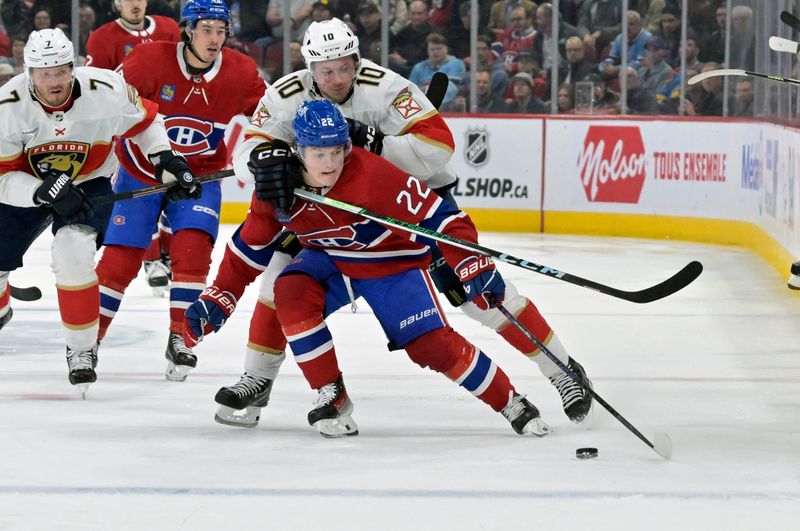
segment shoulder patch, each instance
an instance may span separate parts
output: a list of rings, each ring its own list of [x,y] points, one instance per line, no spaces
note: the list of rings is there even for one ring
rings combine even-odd
[[[263,127],[264,123],[272,117],[266,106],[262,104],[253,116],[250,123],[258,127]]]
[[[413,116],[422,110],[422,108],[420,104],[416,102],[409,88],[406,88],[396,96],[392,104],[395,110],[399,112],[405,120]]]
[[[132,104],[137,105],[139,100],[138,90],[132,85],[126,83],[127,96],[129,100]]]

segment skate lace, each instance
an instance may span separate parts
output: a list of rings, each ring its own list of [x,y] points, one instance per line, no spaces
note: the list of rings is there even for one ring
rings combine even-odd
[[[328,384],[322,387],[318,390],[318,394],[313,404],[314,408],[324,406],[334,401],[338,395],[338,391],[336,383],[331,383],[333,384]]]
[[[257,394],[263,391],[269,379],[251,375],[250,373],[245,373],[236,384],[229,388],[239,397],[243,397],[250,394]]]
[[[76,351],[70,350],[68,356],[68,366],[70,370],[85,369],[92,369],[93,353],[92,349],[84,351]]]
[[[566,374],[562,372],[561,374],[551,377],[550,380],[561,395],[563,407],[566,408],[583,398],[583,390],[579,384],[578,384]]]
[[[173,351],[186,354],[193,355],[193,351],[188,347],[186,346],[182,336],[174,333],[170,335],[170,344]]]
[[[516,419],[526,410],[527,406],[524,399],[526,395],[515,395],[509,404],[500,411],[504,417],[510,421],[514,421]]]

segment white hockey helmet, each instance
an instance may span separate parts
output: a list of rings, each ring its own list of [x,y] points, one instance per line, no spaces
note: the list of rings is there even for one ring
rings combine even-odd
[[[32,32],[29,36],[24,49],[24,62],[26,69],[33,68],[45,68],[70,64],[74,64],[75,57],[72,43],[67,37],[62,30],[57,28],[53,29],[48,29],[50,28]]]
[[[307,66],[310,70],[312,63],[330,60],[351,55],[356,55],[356,70],[360,62],[359,41],[357,37],[345,23],[336,17],[325,21],[311,23],[305,33],[302,43],[301,52]]]

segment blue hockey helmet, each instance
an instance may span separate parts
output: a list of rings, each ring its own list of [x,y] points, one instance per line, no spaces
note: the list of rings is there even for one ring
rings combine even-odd
[[[227,4],[222,0],[188,0],[185,5],[182,12],[182,18],[189,28],[194,28],[199,20],[216,20],[225,21],[229,34],[231,33],[230,10]]]
[[[347,145],[348,152],[351,145],[348,123],[340,111],[330,100],[323,99],[303,102],[299,107],[293,122],[293,127],[296,144],[302,157],[302,147],[329,147],[343,145]]]

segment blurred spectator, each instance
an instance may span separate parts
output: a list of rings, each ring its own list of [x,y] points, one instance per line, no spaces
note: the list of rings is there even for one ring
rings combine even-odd
[[[622,11],[621,0],[583,0],[579,17],[578,30],[584,34],[584,42],[593,46],[601,57],[604,50],[621,31]]]
[[[532,51],[533,43],[536,33],[533,24],[533,12],[521,7],[512,8],[511,27],[499,34],[493,48],[501,57],[505,68],[508,73],[512,74],[517,72],[517,57],[520,52],[527,51]]]
[[[637,70],[628,66],[625,70],[626,75],[625,80],[620,81],[627,83],[627,113],[637,115],[647,115],[658,114],[658,105],[655,92],[651,89],[640,85]]]
[[[457,21],[453,21],[447,32],[451,53],[456,57],[463,58],[470,55],[470,28],[471,4],[467,1],[463,1],[459,6],[458,12],[459,16]],[[484,21],[478,20],[478,36],[491,34],[493,39],[494,33],[491,33],[485,25]]]
[[[661,13],[666,4],[665,0],[632,0],[629,4],[629,9],[635,9],[640,15],[642,28],[651,33],[657,33],[660,29],[660,23]]]
[[[720,0],[692,0],[687,3],[687,11],[688,24],[700,37],[704,38],[711,34],[715,28],[715,8]]]
[[[688,30],[685,44],[686,52],[686,64],[687,68],[693,68],[699,71],[702,67],[702,63],[698,59],[700,51],[699,44],[699,40],[696,34],[693,30]],[[675,67],[676,71],[680,70],[680,64]]]
[[[519,72],[511,80],[512,89],[514,96],[508,108],[508,113],[529,114],[547,114],[547,109],[542,100],[533,95],[533,80],[531,75],[524,72]]]
[[[79,10],[79,26],[80,30],[79,39],[79,55],[86,57],[86,43],[91,33],[95,27],[96,19],[94,9],[88,4],[85,3],[80,5]]]
[[[646,47],[647,52],[638,73],[639,84],[644,88],[648,88],[656,91],[671,80],[673,75],[672,67],[664,60],[668,52],[666,44],[661,37],[652,36]]]
[[[573,113],[575,104],[574,91],[574,86],[570,83],[563,83],[558,87],[557,96],[557,104],[558,114],[569,114]]]
[[[628,62],[627,66],[637,69],[641,67],[641,63],[646,54],[646,46],[652,37],[650,32],[642,29],[641,18],[638,12],[631,10],[627,11],[628,42],[628,47],[627,56]],[[621,68],[622,40],[622,32],[614,40],[609,56],[600,63],[599,70],[603,76],[609,79],[619,76]]]
[[[516,7],[521,7],[532,14],[536,8],[536,4],[529,0],[498,0],[492,4],[490,14],[488,26],[490,31],[497,35],[502,33],[512,26],[512,12]]]
[[[32,23],[33,11],[35,0],[2,0],[0,10],[5,28],[8,35],[23,34],[28,35],[32,28]]]
[[[267,3],[262,0],[238,0],[239,6],[240,32],[235,35],[238,40],[248,43],[254,42],[258,39],[272,36],[271,29],[266,20]]]
[[[308,26],[311,22],[311,17],[313,0],[288,0],[290,5],[290,14],[291,40],[301,40]],[[266,15],[266,20],[270,27],[272,36],[274,40],[283,40],[284,36],[283,29],[283,15],[285,9],[283,5],[286,0],[269,0]]]
[[[506,92],[508,85],[508,77],[502,64],[498,59],[497,55],[491,48],[491,38],[485,35],[479,35],[476,43],[477,57],[476,68],[481,69],[485,69],[490,72],[492,88],[493,93],[502,95]],[[472,67],[472,58],[468,57],[464,59],[465,67],[470,71]]]
[[[549,82],[544,76],[545,73],[541,70],[540,66],[535,57],[529,52],[522,52],[518,55],[517,68],[517,73],[527,73],[531,75],[533,82],[533,95],[543,100],[549,95]],[[506,91],[508,99],[513,98],[513,91],[509,89]]]
[[[750,7],[743,5],[737,5],[732,9],[731,20],[730,66],[730,68],[739,68],[749,70],[753,70],[755,62],[755,41],[753,13]]]
[[[545,70],[550,71],[553,60],[553,47],[552,24],[552,4],[548,3],[542,3],[536,10],[536,24],[537,32],[534,38],[533,45],[533,50],[534,54],[542,59],[541,65]],[[578,35],[577,29],[559,18],[558,33],[558,45],[556,49],[556,64],[560,68],[565,62],[565,44],[568,39]]]
[[[476,83],[477,113],[504,113],[508,112],[508,106],[503,97],[503,92],[498,92],[493,89],[492,84],[492,75],[489,70],[482,68],[478,68],[476,75]]]
[[[667,52],[665,56],[665,60],[669,65],[673,67],[677,66],[680,62],[681,17],[681,13],[679,8],[667,5],[662,11],[661,22],[661,30],[655,34],[661,37],[666,46]]]
[[[454,13],[456,12],[456,0],[432,0],[429,13],[429,22],[436,28],[436,32],[445,34],[454,17]]]
[[[560,75],[560,81],[573,84],[583,79],[587,74],[596,70],[597,64],[586,62],[584,58],[585,54],[585,46],[580,38],[576,36],[567,40],[565,47],[567,62]]]
[[[312,6],[312,14],[311,16],[312,22],[320,22],[330,20],[333,18],[333,15],[329,4],[317,1]]]
[[[736,82],[734,100],[733,116],[740,117],[754,117],[754,112],[753,106],[754,102],[754,84],[752,79],[746,78],[741,78]]]
[[[592,82],[592,100],[591,104],[593,114],[617,114],[619,111],[619,95],[609,89],[605,80],[598,73],[590,73],[582,80]]]
[[[404,75],[407,75],[411,67],[427,57],[426,38],[437,30],[428,20],[428,6],[423,0],[412,0],[408,7],[409,24],[391,39],[391,58],[398,66],[406,68]]]
[[[89,3],[92,7],[95,13],[96,21],[96,28],[116,19],[119,15],[114,5],[114,0],[89,0]],[[7,0],[3,0],[4,3]]]
[[[301,52],[301,41],[291,41],[289,44],[289,48],[290,70],[287,72],[283,72],[283,64],[282,57],[276,66],[274,73],[271,74],[271,78],[275,80],[279,79],[289,73],[295,72],[306,68],[305,62]]]
[[[406,27],[409,23],[408,4],[407,0],[388,0],[389,12],[389,28],[390,38],[398,33]],[[380,11],[381,8],[381,0],[361,0],[359,7],[366,1],[373,2]]]
[[[381,14],[376,4],[368,0],[364,0],[359,4],[357,12],[358,18],[358,29],[356,34],[359,39],[359,50],[362,55],[367,56],[370,52],[370,48],[373,42],[381,43]],[[380,48],[378,48],[378,56],[380,56]]]
[[[40,7],[34,9],[33,14],[33,30],[36,31],[55,27],[53,26],[53,18],[51,12],[49,8]]]
[[[11,42],[8,35],[4,31],[0,30],[0,60],[11,57]]]
[[[459,88],[465,77],[466,72],[464,62],[448,54],[447,41],[445,37],[437,33],[432,33],[426,39],[428,59],[415,64],[408,79],[417,85],[426,92],[434,73],[440,71],[446,74],[450,80],[442,105],[445,106],[456,98]]]
[[[15,75],[24,72],[24,48],[27,41],[27,34],[18,34],[12,36],[10,40],[11,42],[11,57],[3,58],[4,62],[12,66]]]
[[[0,86],[6,84],[10,79],[16,75],[12,66],[6,63],[2,63],[4,64],[0,64]]]
[[[727,8],[724,2],[715,9],[715,18],[716,26],[710,36],[705,40],[700,48],[700,52],[699,59],[704,62],[708,61],[712,61],[720,63],[724,62],[725,52],[725,29]]]
[[[333,17],[339,18],[339,19],[352,26],[351,29],[355,30],[356,26],[355,22],[358,17],[357,12],[363,0],[328,0],[328,5],[330,6]]]
[[[683,113],[688,116],[721,116],[723,108],[723,86],[722,77],[710,77],[701,82],[702,89],[698,92],[693,94],[692,98],[687,97],[684,102]],[[719,69],[719,64],[712,62],[708,62],[703,65],[702,73]]]

